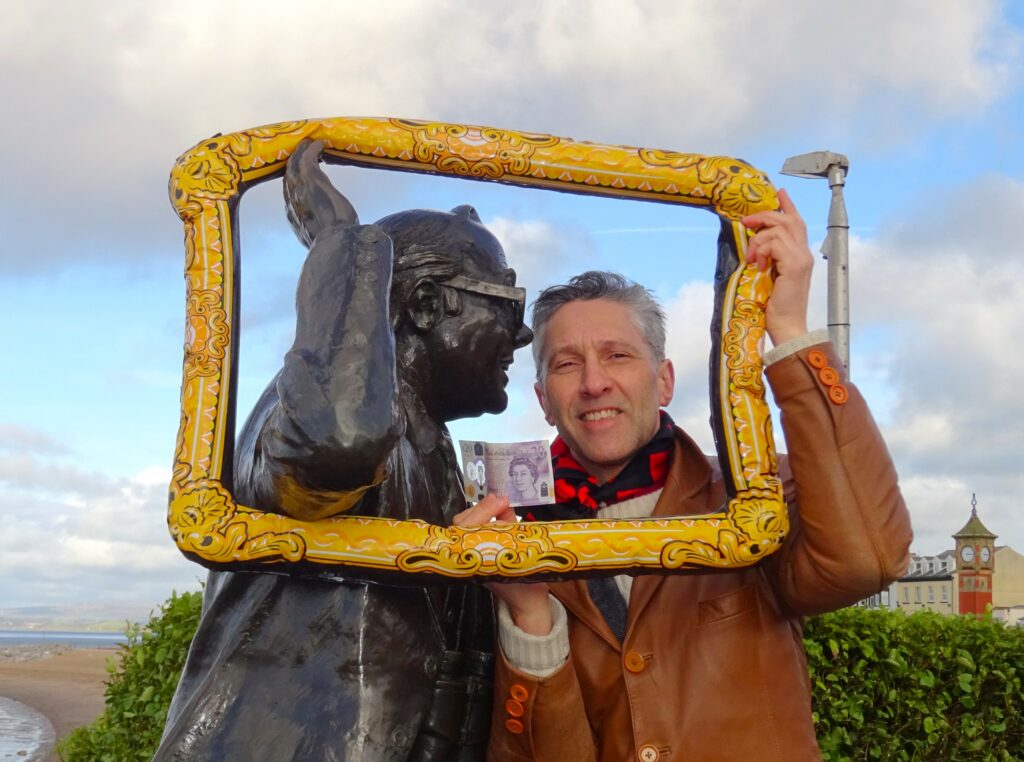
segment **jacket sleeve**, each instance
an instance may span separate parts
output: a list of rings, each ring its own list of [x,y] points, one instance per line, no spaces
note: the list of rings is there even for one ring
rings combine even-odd
[[[845,378],[841,363],[830,342],[805,348],[767,367],[766,374],[781,412],[795,494],[796,511],[791,509],[792,527],[783,548],[767,561],[766,570],[783,602],[796,614],[814,614],[847,606],[878,592],[903,574],[909,563],[909,548],[912,537],[909,515],[900,492],[895,469],[883,440],[859,390]]]
[[[581,691],[571,658],[552,676],[537,678],[514,669],[499,649],[495,672],[494,704],[487,758],[491,762],[595,762],[597,757],[593,736],[583,708]]]

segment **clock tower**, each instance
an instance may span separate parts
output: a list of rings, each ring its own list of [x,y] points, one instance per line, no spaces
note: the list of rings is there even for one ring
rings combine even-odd
[[[976,505],[976,496],[972,494],[972,509],[971,516],[966,525],[954,535],[958,584],[958,613],[965,614],[983,615],[992,602],[992,577],[994,569],[994,542],[997,536],[989,531],[977,516]]]

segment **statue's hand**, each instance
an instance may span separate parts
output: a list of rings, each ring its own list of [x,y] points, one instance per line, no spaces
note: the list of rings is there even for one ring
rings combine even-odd
[[[550,633],[553,625],[550,606],[548,601],[549,593],[547,583],[489,583],[485,585],[494,596],[500,599],[508,606],[510,615],[515,625],[525,632],[534,635],[542,636]],[[516,516],[507,498],[490,494],[474,506],[456,515],[453,520],[453,525],[465,528],[471,528],[484,525],[492,521],[503,523],[516,522]]]
[[[303,140],[288,160],[283,187],[288,220],[299,239],[309,248],[322,230],[340,225],[356,225],[359,221],[355,210],[350,203],[330,182],[320,165],[324,145],[322,141]]]

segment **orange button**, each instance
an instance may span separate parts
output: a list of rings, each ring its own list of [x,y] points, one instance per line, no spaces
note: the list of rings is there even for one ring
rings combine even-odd
[[[646,668],[646,663],[643,655],[635,651],[631,651],[625,656],[624,661],[625,665],[628,670],[634,673],[642,672]]]
[[[837,383],[829,388],[828,395],[832,402],[838,405],[842,405],[846,403],[849,397],[847,389],[841,384]]]
[[[509,719],[504,723],[508,731],[514,734],[521,734],[524,730],[524,726],[522,722],[517,719]]]
[[[814,368],[819,369],[826,367],[828,363],[827,355],[819,350],[813,350],[808,353],[807,358],[808,363]]]
[[[821,382],[825,385],[831,387],[839,382],[839,374],[834,368],[827,366],[819,370],[818,376]]]
[[[522,702],[526,701],[529,697],[529,692],[522,684],[512,684],[510,688],[510,696],[517,701]]]
[[[655,762],[660,758],[660,753],[654,745],[647,744],[638,749],[637,757],[640,762]]]
[[[524,707],[522,703],[514,699],[509,699],[505,705],[507,713],[513,717],[521,717],[524,713]]]

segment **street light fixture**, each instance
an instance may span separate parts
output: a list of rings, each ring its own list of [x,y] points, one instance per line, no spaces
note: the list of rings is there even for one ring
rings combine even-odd
[[[827,151],[819,151],[791,157],[785,160],[781,174],[811,179],[827,178],[832,194],[829,212],[827,234],[821,250],[828,263],[828,325],[830,336],[845,367],[849,373],[850,322],[849,317],[849,225],[843,191],[849,164],[847,156]]]

